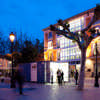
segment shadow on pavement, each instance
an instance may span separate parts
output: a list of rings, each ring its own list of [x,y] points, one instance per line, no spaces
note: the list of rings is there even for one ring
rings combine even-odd
[[[24,91],[31,90],[36,90],[38,88],[23,88]]]

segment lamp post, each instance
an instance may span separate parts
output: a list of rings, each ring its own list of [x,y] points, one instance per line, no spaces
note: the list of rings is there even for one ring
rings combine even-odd
[[[96,60],[95,67],[95,82],[94,86],[97,87],[99,87],[98,78],[98,70],[97,66],[98,68],[97,63],[97,52],[98,54],[97,47],[97,41],[95,44],[95,54],[96,52],[95,57],[95,62]]]
[[[11,69],[12,69],[11,73],[12,71],[11,76],[11,86],[9,87],[14,88],[15,88],[14,73],[13,64],[13,54],[12,56],[12,64]],[[11,53],[13,53],[13,43],[15,39],[15,36],[12,31],[11,34],[9,36],[11,43]]]

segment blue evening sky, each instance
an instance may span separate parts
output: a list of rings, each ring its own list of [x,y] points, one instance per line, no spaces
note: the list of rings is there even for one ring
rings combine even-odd
[[[18,35],[21,31],[24,34],[28,34],[29,37],[33,36],[35,38],[39,38],[37,39],[43,40],[44,36],[42,29],[46,28],[47,27],[51,24],[55,24],[58,19],[65,19],[75,15],[84,11],[92,8],[96,6],[96,4],[100,3],[100,0],[0,0],[0,32],[4,33],[4,35],[8,37],[10,32],[13,31],[15,32],[16,31]]]

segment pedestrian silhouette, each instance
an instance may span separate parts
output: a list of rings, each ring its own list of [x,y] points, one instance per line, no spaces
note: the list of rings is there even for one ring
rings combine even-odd
[[[72,79],[74,75],[74,71],[72,70],[71,70],[71,75]]]
[[[75,76],[74,75],[75,79],[76,82],[75,82],[77,86],[78,82],[77,84],[78,78],[78,71],[76,69]]]
[[[63,82],[64,84],[64,74],[62,70],[61,75],[61,84]]]
[[[53,85],[53,72],[51,72],[51,82]]]
[[[18,83],[19,91],[20,94],[23,94],[22,88],[23,89],[24,78],[23,69],[21,68],[19,68],[16,73],[16,79]]]
[[[58,83],[60,86],[61,82],[61,72],[58,68],[57,73]]]

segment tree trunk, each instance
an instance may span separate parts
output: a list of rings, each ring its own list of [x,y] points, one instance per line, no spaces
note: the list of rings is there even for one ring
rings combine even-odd
[[[84,76],[85,72],[83,71],[85,71],[85,67],[86,55],[86,51],[87,50],[83,49],[81,51],[81,66],[79,79],[79,83],[78,88],[79,90],[83,90],[84,86]]]

